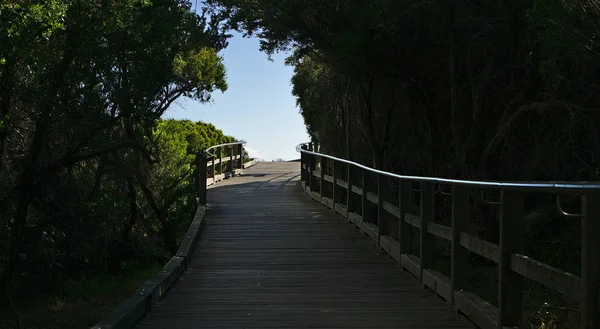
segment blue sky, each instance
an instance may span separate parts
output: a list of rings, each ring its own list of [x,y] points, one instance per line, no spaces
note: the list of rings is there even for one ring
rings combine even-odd
[[[293,74],[293,67],[285,66],[286,54],[277,54],[272,57],[273,61],[269,61],[267,55],[259,51],[259,40],[254,38],[244,38],[237,33],[229,41],[229,45],[222,53],[227,71],[228,90],[224,93],[218,92],[213,94],[212,103],[203,104],[187,99],[180,100],[167,111],[164,117],[209,122],[227,134],[246,141],[250,155],[269,161],[279,158],[290,160],[299,158],[299,154],[295,151],[295,145],[309,140],[302,118],[295,103],[295,97],[291,95],[291,85],[290,80]]]

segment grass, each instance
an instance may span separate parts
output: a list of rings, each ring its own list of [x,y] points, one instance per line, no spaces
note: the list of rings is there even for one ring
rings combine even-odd
[[[82,280],[65,283],[55,289],[56,293],[52,296],[40,296],[33,298],[22,298],[14,303],[13,308],[0,317],[0,328],[13,329],[88,329],[96,323],[106,314],[112,310],[125,300],[130,297],[140,284],[156,275],[163,265],[154,264],[148,265],[134,264],[127,267],[118,274],[114,275],[100,275]]]

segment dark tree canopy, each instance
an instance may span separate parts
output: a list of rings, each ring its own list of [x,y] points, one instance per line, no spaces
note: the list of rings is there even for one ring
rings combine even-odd
[[[181,0],[45,0],[4,1],[0,6],[0,88],[0,303],[4,306],[8,298],[24,295],[32,291],[53,289],[51,283],[85,276],[91,272],[118,269],[131,260],[161,260],[175,249],[178,234],[191,218],[195,207],[191,170],[194,152],[213,144],[233,141],[211,124],[182,121],[160,121],[161,115],[181,96],[207,103],[213,92],[227,90],[226,71],[218,52],[227,46],[227,35],[220,31],[218,17],[193,13],[189,2]]]

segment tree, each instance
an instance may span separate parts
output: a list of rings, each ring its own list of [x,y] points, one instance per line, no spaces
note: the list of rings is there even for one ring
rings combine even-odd
[[[0,235],[2,241],[8,241],[0,253],[1,280],[0,295],[4,294],[19,264],[23,265],[26,258],[40,253],[36,249],[43,243],[67,243],[70,238],[88,245],[107,243],[115,231],[125,241],[139,214],[138,188],[156,217],[166,221],[160,202],[147,184],[146,167],[157,161],[152,130],[165,109],[180,96],[188,96],[203,102],[208,101],[212,92],[226,89],[225,69],[217,52],[226,46],[226,36],[218,31],[219,20],[206,14],[200,17],[191,12],[189,2],[178,0],[138,0],[93,2],[80,0],[63,0],[43,1],[30,0],[0,5],[1,28],[10,32],[0,36],[0,104]],[[70,225],[75,223],[100,229],[100,234],[86,242],[74,238],[80,234]],[[101,221],[106,227],[99,227],[92,221],[96,216],[84,217],[100,209],[107,216]],[[112,199],[116,212],[106,211]],[[74,197],[65,197],[64,192],[76,193]],[[118,196],[129,195],[128,203]],[[130,220],[124,225],[123,217]]]
[[[598,45],[596,40],[598,10],[593,2],[536,0],[500,4],[471,1],[446,2],[390,1],[383,0],[342,2],[246,0],[208,0],[211,10],[227,17],[227,27],[260,37],[262,50],[269,54],[281,50],[293,50],[288,63],[294,66],[293,91],[311,137],[328,153],[350,154],[351,159],[402,174],[489,180],[589,180],[598,176],[598,145],[600,117],[596,103],[600,90],[594,77],[598,74]],[[497,237],[494,215],[482,207],[477,212],[482,235],[493,242]],[[346,145],[340,140],[346,134]]]

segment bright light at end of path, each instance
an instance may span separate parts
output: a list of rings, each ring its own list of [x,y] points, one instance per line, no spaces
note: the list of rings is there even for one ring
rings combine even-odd
[[[244,148],[248,153],[250,158],[256,158],[261,159],[261,160],[266,158],[266,154],[258,150],[254,149],[250,147],[245,146]]]

